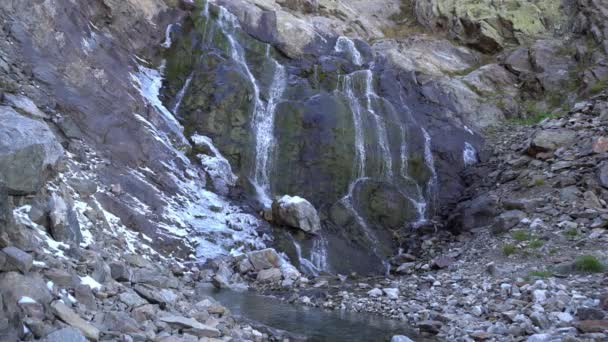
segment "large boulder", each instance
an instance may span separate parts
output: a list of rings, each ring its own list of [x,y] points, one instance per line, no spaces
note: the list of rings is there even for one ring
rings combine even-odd
[[[272,248],[268,248],[263,250],[249,252],[247,255],[248,262],[253,266],[253,269],[257,271],[271,268],[275,268],[280,267],[282,261],[280,257],[276,251]]]
[[[313,205],[305,199],[297,196],[290,196],[286,195],[275,201],[272,206],[273,213],[273,217],[279,224],[283,224],[295,228],[300,229],[308,233],[315,234],[321,230],[321,225],[319,216]]]
[[[527,150],[528,154],[535,156],[539,153],[545,153],[554,151],[558,148],[567,145],[572,144],[576,138],[576,132],[568,129],[548,129],[538,131],[534,134],[530,142]]]
[[[72,242],[78,244],[82,241],[82,234],[80,229],[80,225],[73,207],[72,201],[68,194],[64,192],[64,196],[67,198],[67,202],[59,193],[54,193],[50,196],[48,204],[51,234],[55,240],[68,243]]]
[[[45,123],[24,117],[8,107],[0,107],[0,182],[4,182],[10,194],[20,195],[34,193],[38,191],[56,168],[64,153],[63,149],[53,133]]]

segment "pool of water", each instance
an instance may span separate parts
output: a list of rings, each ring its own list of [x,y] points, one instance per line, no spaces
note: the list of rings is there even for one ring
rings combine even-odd
[[[388,319],[374,315],[336,310],[332,311],[290,304],[283,302],[278,299],[249,292],[235,292],[227,290],[207,289],[205,294],[212,297],[231,310],[233,314],[262,324],[269,327],[286,331],[293,334],[306,336],[308,341],[325,341],[330,342],[351,341],[372,341],[376,342],[389,341],[393,335],[405,335],[416,341],[422,341],[408,325],[403,322]]]

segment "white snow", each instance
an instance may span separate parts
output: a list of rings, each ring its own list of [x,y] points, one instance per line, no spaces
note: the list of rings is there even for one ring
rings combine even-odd
[[[84,276],[86,277],[81,277],[81,284],[89,286],[92,290],[97,290],[101,289],[102,285],[96,281],[96,280],[89,276]]]
[[[35,300],[30,297],[24,296],[23,296],[19,299],[18,304],[33,304],[38,303]]]
[[[53,291],[54,285],[55,284],[51,281],[48,281],[46,284],[47,287],[49,291]]]

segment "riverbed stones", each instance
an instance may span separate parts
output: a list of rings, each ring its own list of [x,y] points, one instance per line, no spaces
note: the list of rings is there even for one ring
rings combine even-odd
[[[297,196],[292,196],[286,195],[273,202],[272,206],[273,212],[273,217],[279,224],[283,224],[303,231],[312,234],[317,234],[321,229],[320,219],[316,210],[312,204],[307,200]]]
[[[266,269],[259,271],[257,277],[257,281],[264,283],[265,282],[275,283],[280,281],[282,278],[282,273],[280,269],[278,268],[269,268],[271,269]]]
[[[45,123],[22,116],[9,107],[0,107],[0,182],[4,184],[10,193],[16,195],[36,193],[55,170],[64,154],[64,150],[57,140],[55,136]]]

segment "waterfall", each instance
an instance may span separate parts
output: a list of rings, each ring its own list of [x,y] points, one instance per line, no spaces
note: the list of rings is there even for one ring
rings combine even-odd
[[[466,166],[470,166],[475,164],[478,162],[477,153],[476,149],[468,142],[465,142],[464,148],[463,151],[463,157],[464,165]]]
[[[176,96],[176,100],[174,106],[172,110],[175,115],[177,116],[182,101],[187,90],[188,89],[194,75],[193,71],[189,76],[180,90]]]
[[[274,129],[275,114],[277,105],[286,87],[287,74],[284,67],[275,60],[270,58],[269,47],[268,45],[267,53],[267,57],[271,59],[275,68],[273,80],[269,88],[268,101],[265,107],[258,107],[254,113],[253,124],[256,140],[256,159],[253,182],[258,192],[258,197],[265,206],[270,206],[272,202],[270,198],[270,175],[271,159],[275,144]]]
[[[367,103],[367,111],[372,114],[375,122],[378,136],[378,143],[382,152],[383,162],[384,160],[384,168],[383,172],[386,179],[392,179],[393,175],[392,166],[392,157],[385,124],[384,119],[377,114],[373,108],[372,100],[378,97],[374,90],[373,83],[373,72],[369,69],[365,71],[366,77],[365,88],[365,92]]]
[[[343,90],[348,100],[353,116],[353,120],[355,132],[355,143],[356,163],[355,167],[356,173],[356,178],[360,178],[365,176],[366,159],[362,117],[362,108],[359,99],[356,97],[353,79],[355,73],[344,76]]]
[[[357,49],[355,45],[354,41],[347,37],[341,36],[337,39],[334,49],[337,53],[345,54],[349,57],[353,64],[359,66],[363,64],[362,57],[360,53]]]
[[[313,242],[313,246],[310,252],[310,260],[303,256],[301,245],[295,240],[291,234],[288,234],[294,246],[301,270],[306,273],[317,277],[321,271],[328,271],[327,258],[327,242],[323,236],[317,236]]]
[[[430,135],[424,127],[420,126],[423,134],[425,143],[424,146],[424,155],[425,163],[431,171],[431,177],[428,182],[427,187],[427,191],[429,200],[435,200],[436,191],[438,190],[438,176],[434,164],[434,158],[432,154],[432,150],[431,146],[432,142]]]
[[[255,165],[251,181],[256,190],[258,200],[266,207],[271,206],[269,173],[271,156],[272,150],[275,144],[274,131],[274,120],[276,107],[285,89],[287,76],[285,68],[275,60],[271,58],[267,49],[267,54],[274,64],[275,68],[273,80],[269,90],[269,100],[265,106],[261,99],[259,86],[248,65],[244,54],[244,50],[234,37],[234,29],[240,26],[236,17],[224,8],[220,7],[219,23],[222,30],[229,42],[231,57],[234,61],[238,63],[252,85],[254,93],[253,128],[256,140],[255,151]]]
[[[172,45],[171,32],[174,24],[169,24],[166,29],[165,34],[165,41],[160,46],[166,49],[169,49]]]

